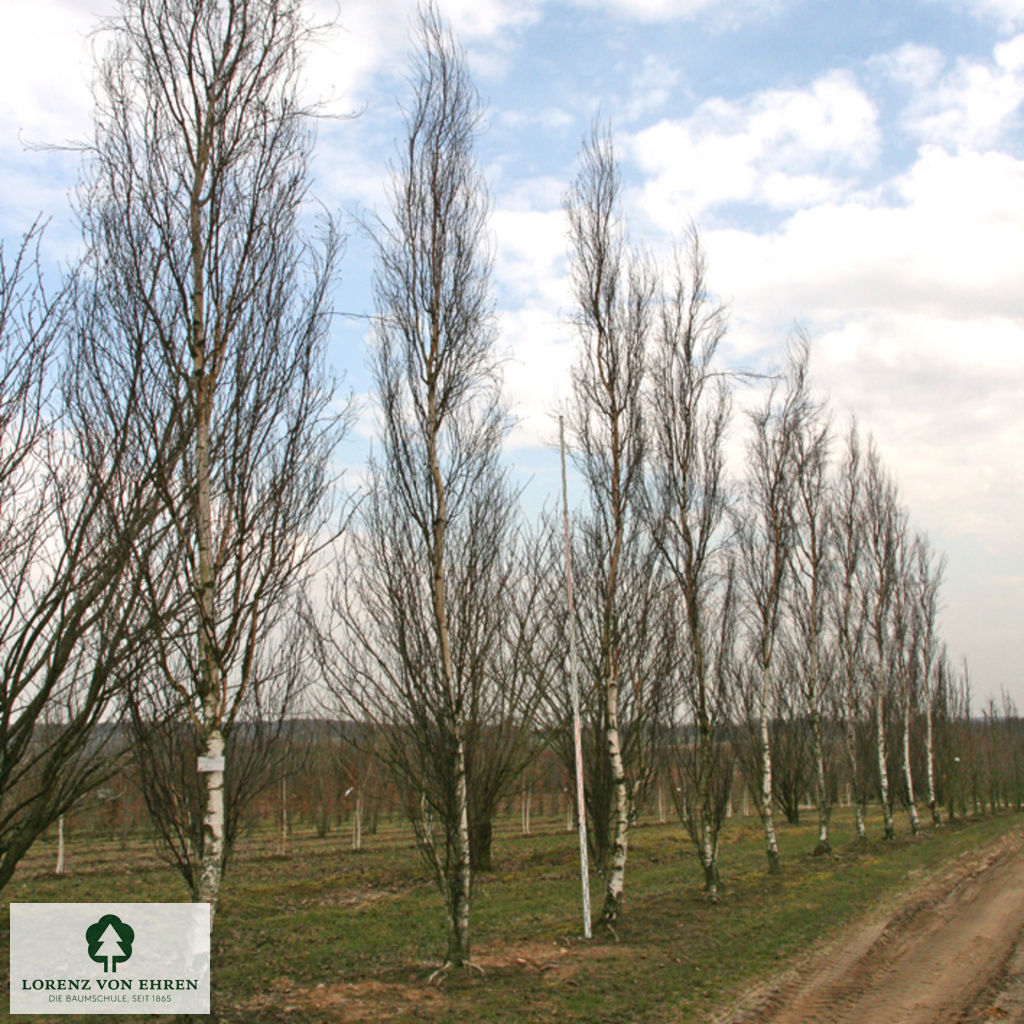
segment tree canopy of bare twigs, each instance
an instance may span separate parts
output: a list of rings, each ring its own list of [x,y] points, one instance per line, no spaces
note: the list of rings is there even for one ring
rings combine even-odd
[[[117,697],[128,664],[152,624],[131,569],[133,554],[154,518],[153,473],[136,473],[131,452],[115,421],[81,422],[70,405],[77,393],[78,369],[71,360],[72,337],[88,327],[76,304],[77,279],[71,274],[49,294],[44,286],[37,248],[42,232],[38,223],[28,231],[12,257],[0,247],[0,670],[0,884],[4,885],[33,841],[86,791],[117,769],[112,759]]]
[[[706,259],[696,231],[692,230],[682,251],[678,250],[656,322],[649,390],[650,465],[642,505],[660,559],[667,568],[673,607],[681,625],[668,732],[669,764],[681,784],[672,786],[676,807],[693,840],[704,871],[706,897],[718,900],[718,838],[728,806],[733,767],[730,736],[729,662],[734,631],[733,569],[729,553],[728,491],[724,467],[724,444],[731,411],[731,396],[727,378],[713,363],[727,326],[727,313],[708,293]]]

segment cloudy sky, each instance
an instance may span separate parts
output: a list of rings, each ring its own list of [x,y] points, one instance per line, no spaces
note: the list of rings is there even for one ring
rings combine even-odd
[[[787,338],[798,325],[813,339],[813,375],[841,426],[852,411],[876,439],[914,522],[949,559],[942,626],[954,657],[967,656],[979,699],[1006,687],[1024,708],[1024,516],[1024,8],[1018,0],[555,0],[450,0],[441,4],[463,42],[490,116],[478,150],[492,190],[495,280],[508,392],[519,418],[508,453],[538,506],[557,486],[552,413],[564,393],[574,343],[566,322],[564,192],[573,177],[580,140],[597,113],[611,123],[622,162],[632,236],[663,252],[694,222],[709,253],[711,287],[732,309],[727,358],[737,366],[764,367],[780,357]],[[51,218],[46,247],[51,258],[74,249],[77,231],[67,203],[81,163],[78,154],[33,148],[88,137],[92,64],[104,41],[90,32],[114,0],[4,0],[0,17],[0,235],[13,242],[39,212]],[[317,198],[345,215],[382,209],[383,184],[398,135],[412,4],[407,0],[317,0],[312,9],[339,23],[308,56],[309,90],[334,117],[321,123],[315,169]],[[356,393],[367,389],[362,336],[370,306],[366,246],[353,233],[337,304],[352,316],[339,319],[331,351]]]

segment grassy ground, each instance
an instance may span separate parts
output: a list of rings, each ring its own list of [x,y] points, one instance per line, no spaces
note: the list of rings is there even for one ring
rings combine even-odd
[[[225,1021],[468,1021],[504,1024],[538,1022],[680,1022],[704,1020],[710,1008],[810,947],[836,936],[846,921],[967,849],[1019,825],[1014,816],[983,819],[859,849],[852,842],[852,825],[841,813],[833,825],[838,854],[831,859],[811,857],[816,833],[811,824],[780,829],[783,872],[767,877],[760,828],[755,818],[733,820],[721,839],[722,904],[711,907],[701,899],[699,866],[679,826],[646,824],[635,829],[631,841],[626,886],[626,915],[617,937],[598,929],[591,943],[581,940],[575,837],[550,822],[537,823],[533,837],[516,835],[510,824],[495,835],[495,871],[478,879],[473,911],[474,957],[486,972],[450,974],[440,988],[426,984],[444,947],[441,905],[407,833],[397,828],[367,838],[363,852],[351,852],[347,836],[294,836],[285,855],[276,854],[271,839],[245,841],[229,867],[213,941],[213,1019]],[[66,877],[52,876],[53,848],[39,843],[3,893],[5,902],[179,901],[187,898],[179,879],[145,844],[121,846],[82,839],[71,844]],[[591,898],[600,907],[600,884],[594,879]],[[7,944],[8,914],[2,913],[2,937]],[[870,822],[872,835],[881,835],[881,820]]]

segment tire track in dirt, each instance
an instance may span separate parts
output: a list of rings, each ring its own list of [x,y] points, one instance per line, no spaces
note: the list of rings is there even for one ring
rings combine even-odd
[[[979,1015],[982,1004],[992,1006],[992,992],[1004,984],[1024,933],[1024,830],[1016,829],[992,843],[965,854],[911,892],[890,917],[862,920],[809,961],[773,979],[716,1022],[725,1024],[945,1024],[993,1018],[986,1012]]]

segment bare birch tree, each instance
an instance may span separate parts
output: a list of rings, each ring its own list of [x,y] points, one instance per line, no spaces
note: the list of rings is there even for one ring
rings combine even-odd
[[[895,838],[886,728],[890,677],[893,661],[892,610],[899,581],[899,552],[903,527],[903,514],[898,502],[895,485],[885,469],[873,439],[869,439],[864,481],[863,515],[869,578],[867,597],[869,630],[873,648],[870,686],[876,735],[876,751],[879,793],[884,819],[884,836],[888,841]]]
[[[851,422],[830,508],[830,528],[836,563],[829,593],[829,616],[836,649],[835,705],[850,782],[857,838],[864,842],[867,838],[865,815],[869,786],[869,774],[863,751],[871,748],[863,734],[869,716],[865,701],[865,646],[867,638],[865,522],[862,509],[864,481],[861,449],[856,423]]]
[[[750,413],[753,434],[749,442],[743,509],[738,528],[749,636],[757,670],[755,711],[758,731],[756,750],[761,782],[756,797],[764,828],[769,873],[779,872],[779,854],[774,825],[774,801],[770,723],[776,685],[776,654],[786,590],[790,585],[795,534],[796,472],[796,439],[810,407],[806,383],[808,348],[802,341],[791,349],[784,384],[774,380],[764,403]]]
[[[174,533],[150,565],[146,594],[156,602],[172,578],[172,594],[187,596],[185,612],[166,615],[153,638],[163,706],[184,717],[197,740],[201,820],[174,824],[188,835],[182,867],[194,898],[216,906],[226,853],[225,752],[230,733],[262,680],[277,675],[269,662],[312,567],[321,528],[331,520],[329,459],[345,417],[332,411],[332,385],[323,368],[329,292],[339,251],[339,239],[329,221],[318,241],[303,236],[298,219],[307,196],[313,129],[300,99],[301,50],[310,33],[299,0],[123,0],[119,14],[107,23],[111,38],[96,83],[95,138],[80,198],[98,310],[89,356],[94,383],[122,406],[140,464],[152,465],[161,485],[162,517]],[[141,359],[147,377],[138,383],[125,377],[128,357]]]
[[[916,551],[905,530],[900,531],[896,555],[898,577],[892,601],[892,674],[899,706],[901,734],[900,767],[903,783],[903,796],[906,806],[912,834],[917,835],[920,829],[919,817],[917,809],[912,760],[912,729],[917,709],[918,667],[920,637],[919,622],[915,614],[916,582],[914,575],[916,564]]]
[[[919,634],[920,681],[923,694],[925,721],[925,745],[927,800],[933,824],[941,824],[936,785],[936,766],[934,728],[934,709],[936,693],[939,685],[938,675],[941,658],[937,633],[937,622],[939,595],[945,568],[945,558],[937,556],[932,550],[926,537],[920,534],[915,543],[916,565],[915,617]]]
[[[351,713],[376,724],[381,756],[403,784],[407,809],[445,905],[447,945],[443,969],[470,965],[472,758],[486,759],[489,715],[510,722],[516,710],[503,703],[523,680],[508,677],[517,586],[516,499],[498,459],[509,420],[502,400],[489,283],[491,264],[487,231],[489,197],[473,152],[484,111],[461,49],[432,3],[419,8],[411,81],[413,94],[405,115],[407,135],[391,180],[390,220],[371,227],[377,250],[372,360],[382,436],[381,453],[371,458],[369,486],[339,579],[334,606],[340,622],[326,663],[336,692]]]
[[[621,723],[624,660],[638,640],[629,617],[630,609],[645,606],[640,594],[627,586],[644,587],[642,573],[631,572],[629,582],[623,579],[625,569],[642,564],[645,541],[638,508],[645,453],[642,399],[646,346],[650,329],[654,279],[647,261],[633,253],[627,244],[621,208],[621,178],[610,135],[595,124],[582,146],[581,167],[565,201],[571,246],[571,278],[581,352],[572,375],[573,397],[567,420],[573,441],[573,459],[587,486],[589,509],[581,525],[590,549],[595,589],[591,651],[597,667],[597,685],[610,784],[611,853],[601,920],[613,926],[622,912],[631,805]],[[574,559],[581,580],[583,559]],[[580,585],[581,606],[587,589]]]
[[[726,514],[728,497],[724,468],[724,445],[731,409],[731,396],[725,375],[714,367],[714,357],[727,326],[726,310],[708,294],[706,259],[696,231],[691,231],[682,254],[677,252],[672,274],[656,323],[650,379],[651,468],[642,502],[659,557],[670,573],[673,604],[682,607],[682,640],[678,657],[679,692],[670,707],[685,713],[683,722],[672,715],[670,741],[673,759],[687,787],[678,791],[677,808],[694,841],[704,873],[704,893],[709,900],[718,901],[718,838],[728,802],[732,765],[727,738],[730,715],[725,662],[730,655],[733,608],[732,568],[726,564],[725,547],[729,532]],[[683,739],[692,728],[692,744]]]
[[[809,723],[814,766],[815,796],[818,812],[818,838],[814,855],[830,854],[829,827],[830,816],[829,781],[826,776],[826,731],[833,673],[833,651],[827,632],[826,603],[833,567],[831,531],[829,527],[830,495],[828,467],[831,430],[827,418],[805,415],[797,427],[794,448],[796,482],[795,501],[794,571],[790,602],[797,683],[802,709]]]

